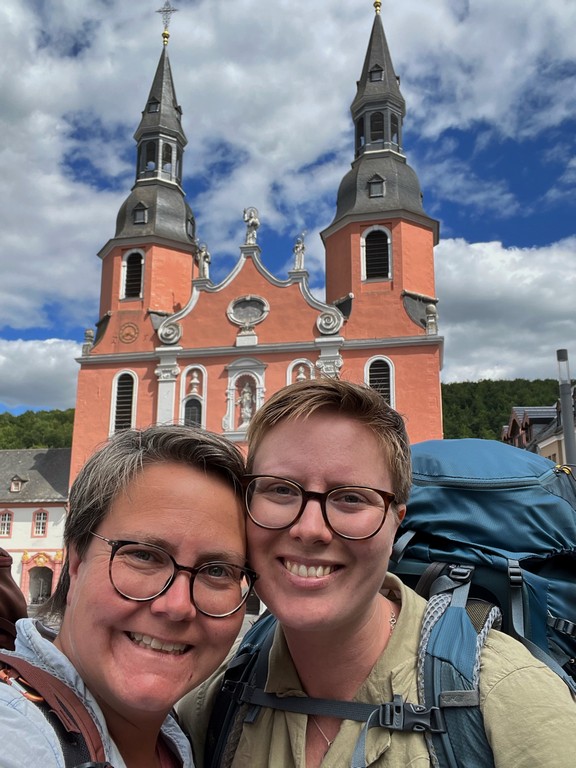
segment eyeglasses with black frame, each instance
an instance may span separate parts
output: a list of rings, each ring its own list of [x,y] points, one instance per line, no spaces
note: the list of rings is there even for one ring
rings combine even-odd
[[[109,567],[109,578],[116,592],[124,598],[139,602],[151,601],[164,594],[171,586],[179,572],[190,573],[190,595],[192,603],[200,613],[213,618],[225,618],[237,612],[245,603],[258,576],[249,568],[222,561],[209,561],[197,567],[184,566],[176,562],[170,553],[157,545],[127,540],[113,540],[91,531],[91,535],[107,543],[111,548]]]
[[[325,492],[308,491],[294,481],[275,476],[263,475],[245,475],[244,480],[246,506],[250,519],[261,528],[276,530],[290,528],[300,519],[309,500],[313,499],[319,502],[325,523],[331,531],[342,538],[352,540],[361,540],[371,538],[379,532],[385,521],[389,507],[395,499],[394,493],[372,488],[350,485],[334,487]]]

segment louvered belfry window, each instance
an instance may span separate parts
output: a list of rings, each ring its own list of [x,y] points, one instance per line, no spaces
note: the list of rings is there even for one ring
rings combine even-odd
[[[130,254],[126,260],[125,285],[124,298],[140,298],[142,289],[142,254],[134,252]]]
[[[371,141],[382,141],[384,138],[384,116],[382,112],[376,112],[371,115],[370,122],[370,137]]]
[[[378,230],[369,233],[366,237],[365,244],[366,279],[388,279],[390,275],[389,250],[389,243],[387,234],[384,231]]]
[[[132,375],[126,373],[119,376],[117,381],[116,394],[116,401],[114,425],[114,431],[131,428],[132,424],[133,399],[134,395],[134,380]]]
[[[391,404],[391,377],[389,364],[383,360],[376,360],[370,365],[369,374],[369,386],[378,392],[385,399],[387,403]]]

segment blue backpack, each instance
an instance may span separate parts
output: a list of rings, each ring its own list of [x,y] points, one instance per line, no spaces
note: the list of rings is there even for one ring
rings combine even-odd
[[[363,767],[366,729],[373,727],[423,732],[436,768],[494,768],[494,758],[485,734],[479,703],[478,682],[481,650],[490,628],[500,628],[523,642],[535,656],[549,665],[576,694],[576,484],[569,467],[559,467],[540,456],[493,441],[469,439],[429,441],[412,446],[413,485],[407,513],[395,542],[390,570],[428,599],[421,632],[418,663],[419,703],[405,702],[398,696],[380,705],[278,696],[264,691],[268,667],[268,657],[276,621],[272,615],[264,616],[248,631],[228,669],[213,709],[206,740],[205,768],[223,768],[230,765],[244,722],[254,721],[261,706],[365,722],[351,762],[352,768]]]

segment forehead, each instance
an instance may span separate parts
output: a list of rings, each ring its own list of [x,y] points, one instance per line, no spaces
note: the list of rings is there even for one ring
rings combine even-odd
[[[263,474],[285,474],[298,479],[303,473],[307,476],[318,474],[327,474],[332,482],[368,484],[369,477],[383,482],[389,478],[388,461],[381,441],[371,428],[350,416],[331,411],[318,411],[307,417],[284,420],[270,428],[263,436],[252,456],[252,472]]]
[[[219,539],[229,547],[244,547],[244,523],[241,500],[232,487],[220,476],[187,464],[175,462],[161,462],[144,467],[114,499],[101,527],[109,535],[116,538],[138,537],[147,540],[164,540],[176,546],[183,542],[188,547],[193,540],[203,546]]]

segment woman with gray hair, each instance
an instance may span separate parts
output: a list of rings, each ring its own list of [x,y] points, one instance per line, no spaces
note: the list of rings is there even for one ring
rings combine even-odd
[[[105,757],[114,768],[190,768],[193,764],[189,745],[170,713],[175,702],[214,671],[226,655],[240,629],[245,603],[256,575],[246,567],[244,517],[240,486],[244,468],[241,453],[222,437],[189,427],[158,426],[118,432],[86,462],[72,486],[64,536],[67,558],[55,593],[42,608],[42,618],[57,625],[52,631],[34,618],[18,621],[15,655],[47,671],[67,684],[83,702],[102,735]],[[11,686],[0,685],[0,739],[2,743],[1,768],[19,768],[23,765],[41,765],[45,768],[64,768],[64,757],[56,732],[39,708]]]

